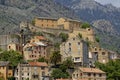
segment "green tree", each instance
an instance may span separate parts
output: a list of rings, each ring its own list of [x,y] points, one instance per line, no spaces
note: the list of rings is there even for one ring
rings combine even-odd
[[[4,80],[4,78],[0,78],[0,80]]]
[[[46,62],[46,59],[43,57],[42,57],[38,59],[38,62]]]
[[[11,50],[9,51],[4,51],[0,54],[1,58],[0,56],[0,61],[9,61],[10,62],[12,67],[14,67],[18,65],[18,63],[23,61],[23,57],[22,56],[19,52]]]
[[[83,23],[81,26],[81,28],[86,29],[86,28],[90,28],[90,24],[86,22],[87,23]]]
[[[32,23],[33,26],[35,26],[35,19],[33,19],[31,23]]]
[[[9,77],[8,80],[15,80],[15,77]]]
[[[95,37],[96,42],[100,42],[100,40],[98,36]]]
[[[96,67],[97,67],[106,72],[107,74],[107,80],[119,80],[120,78],[120,59],[115,60],[114,61],[112,60],[110,61],[106,64],[98,63],[100,62],[95,63]]]
[[[82,38],[82,34],[80,33],[78,33],[78,38],[81,39]]]
[[[65,42],[68,38],[69,37],[68,34],[64,33],[60,33],[59,36],[61,39],[62,37],[62,42]]]
[[[59,51],[54,51],[50,57],[51,63],[53,63],[55,65],[60,62],[61,62],[61,55]]]
[[[63,78],[68,78],[69,76],[70,75],[66,72],[62,72],[62,70],[58,69],[54,69],[51,74],[51,75],[54,79]]]
[[[73,62],[71,57],[69,57],[64,61],[63,62],[63,66],[64,64],[67,68],[67,69],[75,67],[74,66],[74,62]]]

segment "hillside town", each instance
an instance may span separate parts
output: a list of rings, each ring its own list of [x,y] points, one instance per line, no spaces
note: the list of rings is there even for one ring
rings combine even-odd
[[[40,17],[39,17],[37,18],[36,18],[30,22],[26,21],[20,23],[19,27],[19,31],[17,33],[11,34],[11,33],[3,35],[0,35],[0,49],[1,47],[0,54],[0,80],[107,80],[107,76],[109,74],[100,67],[97,66],[101,64],[103,65],[106,64],[110,61],[117,61],[120,57],[120,56],[117,52],[102,48],[99,43],[99,37],[95,34],[94,30],[90,24],[86,22],[84,22],[77,20],[62,17],[60,18]],[[119,77],[118,79],[115,80],[119,80]]]

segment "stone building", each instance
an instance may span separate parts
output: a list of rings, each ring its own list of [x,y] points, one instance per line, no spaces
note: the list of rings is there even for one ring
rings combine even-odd
[[[87,40],[93,42],[95,42],[95,37],[94,32],[92,28],[89,28],[85,29],[79,29],[75,30],[71,33],[69,33],[69,38],[78,37],[79,33],[80,34],[82,39]]]
[[[75,64],[83,66],[81,65],[88,65],[88,61],[89,63],[88,58],[88,48],[87,43],[82,40],[80,40],[80,39],[76,37],[77,38],[73,38],[69,39],[65,42],[60,45],[60,53],[62,56],[62,61],[63,61],[68,57],[72,57],[72,61],[73,60]]]
[[[48,58],[47,54],[48,56],[47,50],[48,46],[47,48],[47,44],[45,44],[42,42],[35,42],[33,43],[27,43],[24,47],[23,49],[24,57],[25,60],[36,60],[40,58],[41,57]]]
[[[41,62],[27,62],[29,63],[18,64],[17,69],[16,67],[14,78],[15,76],[15,80],[28,80],[26,79],[31,80],[49,80],[48,67],[47,63]]]
[[[22,48],[20,44],[15,43],[11,43],[7,45],[7,49],[8,51],[11,50],[17,51],[21,52],[22,50]]]
[[[8,44],[13,43],[19,43],[19,42],[18,38],[11,35],[0,35],[0,48],[4,50],[8,50],[7,49]]]
[[[90,60],[93,64],[96,60],[97,61],[101,63],[106,63],[110,60],[118,59],[118,54],[112,51],[108,50],[98,47],[93,47],[90,49],[89,56]]]
[[[12,70],[8,61],[0,61],[0,78],[4,79],[2,80],[8,80],[6,79],[13,76],[13,70]]]
[[[84,68],[80,67],[78,68],[73,72],[72,77],[73,80],[106,80],[106,73],[99,69],[95,68]]]
[[[36,18],[35,21],[35,26],[42,28],[47,28],[60,29],[71,30],[80,28],[81,24],[81,21],[69,19],[67,18],[58,18],[60,19],[54,18],[50,18],[42,17],[38,17],[40,18]]]

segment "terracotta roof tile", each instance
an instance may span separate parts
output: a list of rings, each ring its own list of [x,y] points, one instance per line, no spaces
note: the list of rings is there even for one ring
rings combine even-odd
[[[81,71],[84,72],[97,73],[105,73],[105,72],[99,69],[95,68],[80,68]]]
[[[90,80],[88,79],[78,79],[81,80]]]
[[[31,66],[48,66],[47,63],[43,62],[29,62],[28,64]]]
[[[64,79],[60,78],[62,79],[55,79],[58,80],[73,80],[71,79]]]
[[[36,38],[42,40],[46,40],[46,38],[42,36],[35,36]]]

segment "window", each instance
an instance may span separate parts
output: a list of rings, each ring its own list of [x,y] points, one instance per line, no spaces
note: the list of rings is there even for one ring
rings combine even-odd
[[[36,53],[36,51],[33,52]]]
[[[11,46],[9,46],[9,49],[11,49]]]
[[[95,51],[97,51],[97,48],[95,48]]]
[[[99,74],[99,77],[103,76],[101,75],[103,74]]]
[[[69,48],[69,51],[71,51],[71,48]]]
[[[12,73],[7,74],[10,76],[11,74]]]
[[[24,70],[24,68],[21,69]]]
[[[71,46],[71,43],[69,43],[69,46]]]
[[[42,76],[45,76],[45,72],[42,72]]]
[[[75,38],[72,39],[75,40]]]
[[[102,52],[102,55],[105,55],[105,52]]]
[[[33,77],[34,79],[40,77],[37,75],[33,75]]]
[[[22,73],[22,77],[24,74],[25,73]]]
[[[77,79],[78,78],[78,74],[76,74]]]
[[[46,48],[47,47],[44,47],[44,51]]]
[[[29,68],[26,69],[29,71]]]
[[[45,56],[45,51],[44,54]]]
[[[75,57],[75,61],[80,61],[80,57]]]
[[[78,45],[80,45],[80,42],[78,42]]]
[[[94,75],[93,73],[94,77],[96,76],[95,72]]]
[[[27,75],[29,76],[29,72]]]
[[[44,70],[45,68],[46,67],[42,66],[41,69]]]
[[[82,76],[82,73],[80,73],[80,76]]]
[[[75,74],[73,74],[73,77],[75,77]]]
[[[34,67],[34,70],[38,69],[36,68],[38,67]]]
[[[88,76],[91,76],[91,73],[88,73]]]
[[[41,57],[41,55],[38,56]]]
[[[88,29],[89,32],[91,29]]]

